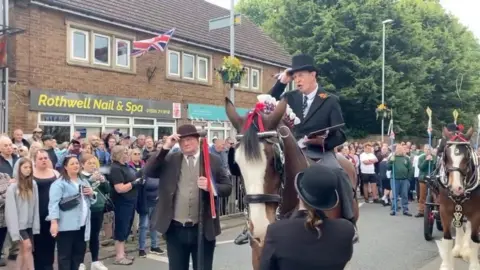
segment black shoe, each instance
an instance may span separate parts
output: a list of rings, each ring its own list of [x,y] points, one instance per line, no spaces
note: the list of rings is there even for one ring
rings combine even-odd
[[[16,261],[17,257],[17,254],[11,254],[9,255],[8,256],[8,260],[15,261]]]
[[[403,215],[406,216],[410,217],[413,215],[408,212],[403,212]]]
[[[156,248],[152,248],[150,249],[150,253],[157,254],[157,255],[161,255],[165,253],[164,250],[160,249],[162,248],[157,247]]]
[[[248,242],[248,240],[247,231],[243,231],[242,233],[238,235],[234,241],[234,242],[236,245],[240,245],[247,244]]]
[[[418,218],[424,217],[424,214],[422,213],[418,213],[413,217]]]
[[[393,216],[397,215],[396,214],[396,212],[395,211],[391,211],[390,215]]]
[[[144,258],[148,257],[147,256],[146,252],[143,250],[139,250],[139,257]]]
[[[5,267],[7,265],[7,261],[3,258],[1,258],[0,261],[0,267]]]

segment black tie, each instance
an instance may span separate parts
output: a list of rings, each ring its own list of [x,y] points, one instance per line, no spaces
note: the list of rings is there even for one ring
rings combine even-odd
[[[303,117],[305,118],[307,114],[307,110],[308,102],[307,104],[308,100],[308,96],[304,96],[303,101],[302,109],[303,113]]]

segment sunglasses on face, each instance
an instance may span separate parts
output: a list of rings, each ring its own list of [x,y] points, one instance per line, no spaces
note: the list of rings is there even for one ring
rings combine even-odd
[[[48,157],[41,157],[39,158],[37,159],[39,160],[48,160]]]

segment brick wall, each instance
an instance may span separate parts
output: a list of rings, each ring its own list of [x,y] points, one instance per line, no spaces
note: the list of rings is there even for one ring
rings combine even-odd
[[[21,4],[11,8],[10,13],[11,24],[26,30],[25,33],[12,38],[10,44],[12,53],[10,93],[9,129],[21,128],[28,132],[36,126],[37,112],[30,112],[28,108],[28,91],[33,88],[57,90],[143,99],[167,100],[175,102],[188,103],[198,103],[216,105],[223,105],[224,98],[228,93],[228,89],[217,77],[213,76],[211,85],[205,85],[181,82],[166,78],[166,54],[158,52],[150,53],[137,59],[136,64],[136,74],[130,74],[76,66],[67,64],[66,60],[67,40],[67,21],[78,23],[130,35],[135,35],[137,40],[147,38],[148,36],[123,29],[115,28],[51,10]],[[274,83],[273,75],[279,72],[279,68],[268,66],[258,63],[249,63],[261,67],[263,71],[261,77],[261,91],[267,92]],[[235,97],[236,107],[252,107],[259,93],[246,91],[238,90]],[[224,55],[214,52],[209,52],[199,48],[189,47],[172,41],[169,46],[207,53],[212,56],[212,67],[219,67]],[[147,68],[158,67],[154,76],[149,83],[146,74]],[[186,115],[185,111],[182,116]]]

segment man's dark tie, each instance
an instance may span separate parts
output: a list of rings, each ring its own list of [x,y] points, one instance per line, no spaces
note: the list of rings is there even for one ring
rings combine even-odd
[[[303,110],[303,117],[305,118],[307,114],[307,110],[308,102],[307,104],[308,100],[308,96],[304,96],[303,99],[302,112]]]

